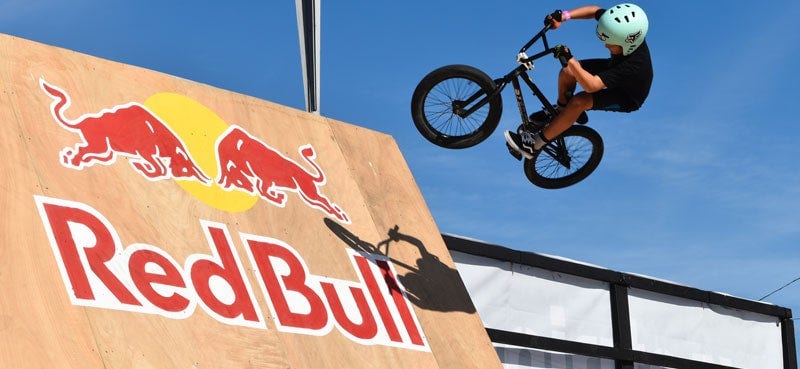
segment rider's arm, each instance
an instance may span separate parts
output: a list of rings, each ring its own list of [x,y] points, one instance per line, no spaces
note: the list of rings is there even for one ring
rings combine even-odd
[[[606,87],[604,83],[600,77],[592,74],[582,68],[579,61],[572,57],[568,62],[566,69],[575,77],[578,83],[585,92],[592,93],[598,91]],[[597,12],[603,8],[595,5],[588,5],[569,10],[569,19],[595,19]],[[556,28],[562,24],[558,21],[554,28]]]
[[[598,91],[606,87],[604,83],[600,77],[592,74],[582,68],[579,61],[574,58],[570,59],[566,68],[576,79],[578,83],[586,92],[591,93]],[[595,19],[596,13],[603,8],[593,5],[588,6],[582,6],[569,11],[570,19]]]
[[[560,27],[562,23],[568,19],[594,19],[596,14],[601,8],[598,6],[591,5],[589,6],[584,6],[567,11],[557,11],[551,15],[546,18],[545,22],[546,24],[552,22],[552,28],[556,29]],[[560,18],[555,16],[556,12],[561,12]],[[557,20],[561,18],[561,21]]]
[[[594,75],[583,69],[579,61],[575,58],[571,58],[568,62],[566,69],[575,77],[578,83],[583,89],[585,91],[589,93],[593,93],[605,88],[605,84],[599,76]]]
[[[601,9],[599,6],[591,5],[589,6],[583,6],[569,11],[570,17],[572,19],[594,19],[597,11]]]

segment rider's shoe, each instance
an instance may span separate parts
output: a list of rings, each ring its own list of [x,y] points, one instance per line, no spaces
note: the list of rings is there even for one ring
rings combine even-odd
[[[534,146],[535,139],[533,134],[524,130],[520,133],[516,133],[511,131],[506,131],[504,134],[509,149],[515,151],[529,160],[532,160],[537,152]]]
[[[508,151],[517,161],[521,161],[522,159],[522,154],[521,154],[513,148],[510,144],[506,143],[506,144]]]
[[[521,135],[523,131],[524,132],[529,132],[534,133],[539,132],[541,131],[543,127],[541,128],[536,127],[529,124],[528,125],[524,124],[520,124],[517,129],[516,133]]]
[[[536,130],[540,129],[551,122],[554,117],[550,115],[550,113],[545,109],[541,110],[533,113],[528,117]],[[581,124],[586,124],[588,121],[588,116],[584,110],[579,116],[575,122]],[[556,114],[560,113],[562,108],[557,105],[552,105],[556,112]]]

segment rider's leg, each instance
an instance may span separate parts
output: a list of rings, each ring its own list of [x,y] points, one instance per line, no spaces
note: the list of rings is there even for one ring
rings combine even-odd
[[[574,95],[577,85],[577,78],[567,69],[563,67],[559,74],[558,85],[558,93],[557,104],[559,112],[564,111],[569,102]],[[573,122],[577,121],[579,123],[584,124],[588,122],[588,116],[582,112]]]
[[[563,109],[568,103],[571,98],[574,94],[577,84],[577,80],[575,76],[566,68],[562,68],[559,74],[558,81],[558,94],[557,103],[559,107]]]
[[[534,146],[536,150],[541,149],[546,143],[559,136],[571,126],[583,112],[593,107],[593,95],[586,93],[580,93],[569,100],[566,106],[542,132],[536,136]]]
[[[534,156],[536,151],[540,150],[551,141],[567,130],[578,118],[584,111],[593,108],[593,95],[583,92],[572,98],[567,104],[563,111],[554,118],[554,120],[541,131],[534,133],[527,131],[516,133],[509,131],[505,131],[505,138],[508,146],[513,155],[519,160],[523,156],[530,160]]]
[[[558,111],[564,110],[567,104],[572,97],[577,87],[577,80],[568,69],[562,68],[559,73],[557,82],[558,88],[558,96],[556,100]],[[530,119],[534,124],[537,129],[531,130],[534,131],[547,124],[550,120],[550,116],[544,109],[530,115]],[[581,123],[585,123],[588,118],[586,119],[582,119]]]

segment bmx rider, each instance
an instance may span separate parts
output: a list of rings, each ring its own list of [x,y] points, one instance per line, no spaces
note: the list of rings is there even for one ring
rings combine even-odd
[[[534,124],[545,128],[532,132],[522,127],[516,132],[506,131],[505,136],[507,144],[512,154],[519,159],[523,156],[530,160],[548,143],[560,135],[576,122],[586,123],[586,110],[599,110],[623,112],[631,112],[639,109],[647,98],[652,83],[653,73],[649,49],[645,40],[649,25],[646,13],[638,6],[627,2],[605,9],[595,6],[584,6],[568,11],[557,10],[545,18],[545,24],[552,23],[551,28],[556,29],[564,22],[571,19],[597,19],[596,35],[610,51],[610,58],[576,60],[567,47],[556,47],[555,57],[564,57],[568,63],[559,73],[558,82],[557,115],[551,119],[546,110],[534,113],[530,117]],[[581,85],[582,92],[574,94],[577,85]]]

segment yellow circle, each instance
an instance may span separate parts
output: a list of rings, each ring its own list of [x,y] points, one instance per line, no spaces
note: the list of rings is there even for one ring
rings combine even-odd
[[[226,191],[214,182],[218,174],[216,142],[229,126],[225,121],[205,106],[187,97],[172,93],[158,93],[148,98],[144,103],[147,108],[163,121],[175,134],[181,138],[194,162],[210,178],[208,186],[197,181],[180,180],[176,181],[186,192],[210,206],[228,212],[241,212],[249,210],[257,203],[258,197],[248,193],[236,190]]]

